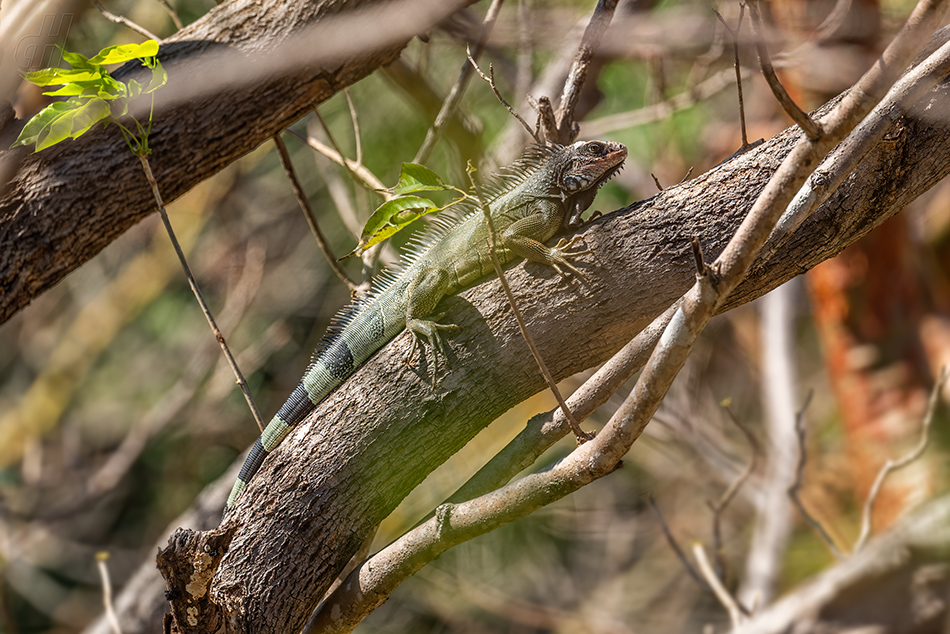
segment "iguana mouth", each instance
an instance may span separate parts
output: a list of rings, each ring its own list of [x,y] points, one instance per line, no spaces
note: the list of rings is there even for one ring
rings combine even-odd
[[[625,163],[621,163],[616,166],[610,169],[606,174],[600,181],[597,186],[598,191],[600,189],[610,180],[623,169]]]

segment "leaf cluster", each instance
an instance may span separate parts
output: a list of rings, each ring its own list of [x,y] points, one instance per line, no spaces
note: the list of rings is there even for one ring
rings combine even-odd
[[[63,59],[72,69],[51,68],[25,73],[24,78],[34,84],[43,87],[60,86],[42,94],[57,97],[68,97],[65,101],[54,102],[32,117],[26,124],[12,147],[35,144],[35,151],[43,150],[69,138],[77,138],[101,121],[107,125],[111,120],[117,123],[134,153],[148,153],[147,140],[151,122],[151,110],[148,125],[143,126],[132,116],[135,133],[118,120],[128,114],[130,102],[144,93],[151,95],[167,82],[167,75],[157,57],[159,45],[155,40],[148,40],[140,44],[126,44],[107,47],[91,58],[61,49]],[[151,79],[147,85],[134,79],[122,82],[112,77],[105,66],[123,63],[136,59],[151,70]]]

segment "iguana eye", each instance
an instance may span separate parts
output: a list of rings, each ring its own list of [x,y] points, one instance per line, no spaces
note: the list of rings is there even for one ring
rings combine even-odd
[[[603,143],[597,142],[589,142],[586,146],[586,150],[589,154],[594,155],[600,155],[604,153],[605,147]]]

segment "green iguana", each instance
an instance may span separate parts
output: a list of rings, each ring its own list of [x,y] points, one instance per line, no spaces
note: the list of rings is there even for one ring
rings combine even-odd
[[[381,274],[378,286],[368,296],[341,310],[315,354],[303,378],[254,444],[231,491],[225,511],[229,510],[270,452],[274,450],[291,429],[305,419],[323,399],[380,348],[405,329],[413,335],[412,356],[423,337],[432,349],[435,373],[442,346],[439,330],[454,329],[458,326],[437,323],[431,316],[440,300],[495,272],[489,254],[489,235],[483,211],[472,203],[452,218],[438,217],[410,249],[405,262]],[[553,248],[542,244],[562,229],[579,225],[582,213],[591,205],[598,189],[620,169],[628,153],[624,144],[591,140],[566,146],[536,146],[528,149],[520,159],[493,177],[483,190],[496,234],[501,237],[496,254],[503,264],[519,257],[552,266],[562,276],[562,267],[581,275],[568,259],[587,251],[569,252],[576,239],[562,240]]]

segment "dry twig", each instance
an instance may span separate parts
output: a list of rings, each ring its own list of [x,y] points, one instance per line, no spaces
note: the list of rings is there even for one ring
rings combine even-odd
[[[763,25],[758,7],[758,0],[749,0],[750,22],[763,74],[776,99],[792,120],[800,126],[810,140],[817,141],[822,134],[822,126],[816,122],[794,102],[782,85],[775,72],[770,59],[763,30]]]
[[[445,99],[439,113],[427,133],[422,144],[412,162],[423,164],[428,161],[435,144],[441,136],[442,130],[456,108],[471,78],[473,69],[467,60],[463,64],[456,82]],[[492,0],[483,22],[481,31],[476,46],[474,54],[469,53],[469,58],[477,59],[481,56],[500,10],[503,0]]]
[[[795,423],[795,429],[798,441],[799,453],[799,458],[796,469],[796,476],[792,485],[788,490],[788,494],[803,518],[815,531],[838,560],[842,559],[843,555],[821,523],[814,518],[805,508],[800,498],[799,493],[803,484],[804,469],[808,459],[807,450],[806,432],[804,422],[804,414],[810,403],[813,393],[809,391],[801,408],[796,414]]]
[[[898,459],[888,459],[878,473],[873,484],[863,508],[861,530],[852,552],[858,552],[864,547],[871,533],[873,520],[873,508],[887,478],[891,473],[911,464],[921,457],[929,444],[929,433],[941,392],[949,376],[948,369],[944,366],[932,389],[927,408],[923,421],[920,438],[916,446],[907,454],[903,457]]]
[[[319,247],[330,267],[343,284],[353,293],[357,291],[357,284],[353,282],[342,268],[333,253],[328,241],[317,223],[315,214],[297,176],[285,144],[279,134],[273,137],[280,162],[291,185],[292,190],[310,229]]]
[[[122,16],[113,13],[109,11],[97,0],[92,0],[93,4],[100,13],[107,19],[112,22],[126,27],[138,33],[147,39],[162,41],[160,38],[143,27]]]

